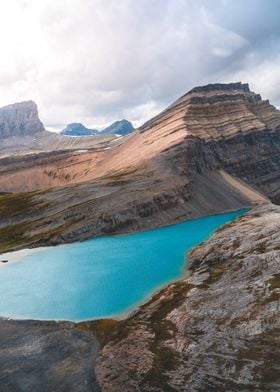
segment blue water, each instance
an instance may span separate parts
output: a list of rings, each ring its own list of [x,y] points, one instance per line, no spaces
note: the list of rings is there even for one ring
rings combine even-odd
[[[128,235],[101,237],[84,242],[44,248],[30,253],[17,262],[0,265],[0,285],[1,289],[0,306],[0,315],[4,316],[43,319],[59,319],[78,320],[114,316],[131,309],[161,286],[181,276],[184,270],[186,259],[186,252],[196,244],[207,238],[216,228],[242,214],[245,210],[206,217],[166,227]]]

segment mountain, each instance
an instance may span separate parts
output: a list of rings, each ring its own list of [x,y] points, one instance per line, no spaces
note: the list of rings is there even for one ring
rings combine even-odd
[[[68,124],[66,128],[62,131],[61,132],[62,135],[73,136],[79,136],[100,135],[109,134],[126,135],[134,131],[135,130],[132,124],[128,121],[124,119],[123,120],[117,121],[100,131],[93,129],[86,128],[83,124],[79,123],[76,123]]]
[[[271,104],[250,90],[246,83],[210,84],[194,88],[126,138],[114,138],[104,141],[109,135],[76,138],[54,135],[52,140],[46,130],[24,138],[25,150],[0,156],[0,251],[57,244],[87,239],[99,235],[130,232],[164,225],[201,216],[247,207],[253,210],[220,228],[207,240],[192,249],[188,256],[187,275],[162,289],[131,314],[121,320],[99,320],[80,323],[0,319],[0,338],[5,344],[0,356],[0,383],[8,390],[17,389],[19,385],[31,389],[101,391],[250,391],[279,390],[279,223],[280,207],[269,202],[280,203],[280,112]],[[75,139],[98,139],[98,143],[85,150],[78,149]],[[65,139],[67,148],[54,148]],[[19,139],[12,136],[0,141]]]
[[[113,123],[112,124],[101,131],[99,132],[102,134],[111,134],[126,135],[134,131],[135,130],[131,122],[130,122],[125,119],[119,121],[117,121]]]
[[[38,116],[38,112],[37,105],[32,101],[28,101],[24,102],[18,103],[13,104],[0,108],[0,139],[17,136],[26,135],[33,135],[44,131],[44,127]]]
[[[63,135],[72,136],[86,136],[97,135],[99,131],[95,130],[86,128],[83,124],[79,123],[70,123],[72,124],[68,124],[65,129],[61,131],[62,136]]]
[[[197,217],[251,206],[270,201],[280,204],[280,112],[266,100],[250,90],[247,84],[232,83],[228,84],[213,84],[195,88],[177,100],[165,110],[138,129],[131,136],[94,149],[74,153],[58,152],[3,158],[0,162],[0,191],[13,193],[2,197],[3,208],[1,212],[2,224],[5,229],[0,235],[0,246],[10,249],[16,246],[60,243],[80,240],[103,234],[129,232],[168,224]],[[17,192],[25,192],[25,203],[21,204],[21,197]],[[10,244],[8,232],[14,232],[14,242]]]
[[[77,135],[80,133],[83,137],[68,138],[63,135],[53,133],[45,130],[43,125],[39,118],[37,106],[33,101],[27,101],[25,102],[17,103],[0,108],[0,157],[5,157],[13,155],[24,155],[30,153],[49,152],[60,150],[69,150],[93,148],[103,147],[104,148],[110,147],[112,142],[117,141],[117,136],[108,134],[103,135],[96,131],[92,130],[88,130],[81,124],[70,124],[64,132]],[[86,133],[89,136],[84,136]]]

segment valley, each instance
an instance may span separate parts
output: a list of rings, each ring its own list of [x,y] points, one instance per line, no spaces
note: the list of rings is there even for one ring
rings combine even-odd
[[[177,100],[161,113],[130,134],[122,136],[108,134],[76,137],[52,134],[44,129],[34,102],[12,105],[0,110],[0,241],[2,284],[4,291],[0,324],[0,392],[39,390],[43,392],[56,391],[154,392],[165,391],[279,391],[279,288],[280,140],[280,111],[243,83],[209,84],[194,88]],[[10,251],[24,250],[30,255],[15,262],[9,261]],[[206,230],[202,223],[217,218],[221,219]],[[31,320],[16,319],[17,315],[35,318]],[[100,288],[101,292],[92,290],[93,282]],[[48,294],[49,306],[44,301],[44,294]],[[120,306],[112,307],[121,297]],[[80,321],[94,316],[97,320]],[[130,255],[127,265],[121,263]],[[128,311],[119,319],[119,312]],[[96,271],[91,272],[94,259]],[[36,318],[59,319],[45,321]],[[35,317],[38,307],[42,313]],[[77,321],[58,321],[64,318]]]

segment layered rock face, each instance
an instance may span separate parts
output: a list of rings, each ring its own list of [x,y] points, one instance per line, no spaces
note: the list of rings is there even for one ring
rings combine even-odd
[[[183,172],[200,173],[208,169],[212,170],[221,169],[253,186],[267,196],[276,203],[280,203],[280,113],[267,101],[263,101],[259,95],[251,92],[246,84],[212,85],[196,88],[173,104],[161,117],[161,123],[167,121],[172,111],[172,118],[177,117],[172,126],[176,133],[182,126],[186,131],[185,141],[176,146],[172,147],[167,156],[175,158],[177,165]],[[150,124],[151,129],[157,129],[157,119],[155,124]],[[145,126],[142,131],[145,132]]]
[[[261,96],[249,90],[249,84],[235,83],[228,84],[211,84],[195,88],[177,100],[165,110],[157,116],[143,125],[140,129],[141,132],[158,132],[159,130],[169,132],[176,132],[181,130],[185,131],[187,136],[193,136],[205,141],[229,138],[241,133],[245,134],[252,131],[268,129],[279,129],[280,125],[280,112],[266,100],[262,100]]]
[[[147,123],[140,129],[141,133],[155,134],[159,137],[167,137],[171,134],[181,134],[183,139],[179,143],[171,145],[168,150],[163,152],[166,156],[166,160],[173,160],[179,171],[188,176],[210,170],[223,169],[228,173],[244,181],[260,191],[276,203],[280,203],[280,112],[266,100],[262,100],[259,94],[252,93],[247,84],[234,83],[230,84],[216,84],[195,88],[178,100],[162,113]]]
[[[38,116],[38,112],[37,105],[32,101],[27,101],[25,102],[17,103],[0,108],[0,138],[6,138],[12,136],[32,135],[43,131],[44,127]]]

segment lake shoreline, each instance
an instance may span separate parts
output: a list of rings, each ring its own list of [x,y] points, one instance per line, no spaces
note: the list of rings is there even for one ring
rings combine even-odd
[[[83,243],[91,240],[97,238],[121,236],[131,235],[165,228],[176,225],[194,221],[201,219],[205,217],[212,217],[234,212],[245,211],[245,214],[258,205],[248,205],[241,208],[224,210],[220,212],[208,214],[203,215],[189,219],[176,220],[176,221],[169,224],[165,224],[157,226],[153,226],[137,230],[130,230],[122,231],[110,234],[101,234],[88,238],[83,239],[76,241],[65,241],[58,243],[53,244],[48,241],[38,244],[31,244],[29,247],[28,244],[20,246],[16,246],[10,250],[6,251],[0,252],[0,259],[4,258],[8,255],[25,250],[28,251],[32,251],[38,249],[42,249],[52,247],[57,247],[77,243]],[[271,203],[264,203],[261,205],[269,204]]]
[[[46,247],[10,252],[12,259],[10,266],[15,266],[10,275],[9,265],[3,263],[2,271],[8,273],[6,280],[0,275],[6,294],[6,303],[1,305],[7,311],[1,311],[2,317],[17,320],[40,320],[48,321],[52,320],[78,323],[106,319],[123,320],[130,316],[166,286],[185,278],[187,262],[187,253],[194,246],[205,240],[215,231],[225,224],[248,212],[247,208],[223,214],[217,214],[180,223],[129,235],[119,235],[102,237],[91,239],[86,243],[64,244],[52,248]],[[40,301],[45,304],[49,301],[58,301],[56,307],[64,312],[63,307],[71,309],[77,301],[79,296],[87,296],[79,298],[80,303],[85,304],[85,311],[92,313],[84,318],[81,313],[71,316],[47,315],[52,309],[48,310],[48,304],[43,311],[46,316],[40,315],[34,316],[36,307],[42,308]],[[68,290],[66,274],[62,287],[56,276],[63,276],[62,266],[70,276],[77,270],[74,280],[77,280],[77,288],[73,288],[72,282]],[[18,280],[15,276],[19,268],[20,279],[24,279],[23,294],[20,285],[9,294],[9,279]],[[79,284],[79,269],[89,268],[87,275],[101,271],[100,277],[93,275],[89,282],[86,274]],[[25,300],[27,305],[33,311],[24,310],[26,305],[19,307],[15,299],[17,295],[16,289],[20,291],[21,301]],[[93,288],[101,283],[109,286],[107,294]],[[125,267],[127,289],[122,287],[123,272],[118,270]],[[57,289],[52,284],[59,285],[59,297],[51,299]],[[112,290],[116,290],[113,302],[107,297]],[[91,288],[90,296],[83,294],[89,284]],[[27,276],[27,284],[24,277],[29,269],[32,274]],[[38,293],[36,289],[37,285],[45,287]],[[66,288],[68,297],[64,299],[63,292]],[[86,266],[83,261],[83,256],[88,258]],[[117,266],[116,272],[122,274],[114,276],[114,270]],[[136,248],[138,260],[135,266]],[[55,260],[63,260],[63,266]],[[117,262],[112,271],[110,265]],[[106,306],[102,305],[105,300],[109,301]],[[131,265],[134,265],[135,271],[131,271]],[[121,257],[120,261],[115,260],[115,257]],[[19,261],[26,262],[23,267]],[[35,272],[35,279],[33,284],[32,280]],[[165,261],[162,266],[162,256]],[[39,274],[39,282],[36,273]],[[8,306],[10,300],[12,305]]]

